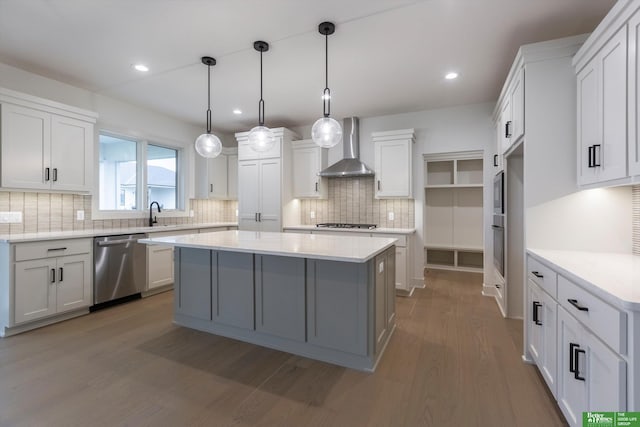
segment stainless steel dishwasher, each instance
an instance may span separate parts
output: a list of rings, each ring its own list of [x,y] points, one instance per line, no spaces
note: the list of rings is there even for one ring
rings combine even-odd
[[[146,281],[146,245],[138,243],[138,239],[146,238],[146,234],[131,234],[127,235],[114,235],[94,238],[94,307],[100,308],[118,300],[122,300],[128,297],[139,297],[144,288]]]

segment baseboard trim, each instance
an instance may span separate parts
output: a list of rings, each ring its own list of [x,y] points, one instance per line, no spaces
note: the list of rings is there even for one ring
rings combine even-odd
[[[412,288],[408,290],[406,289],[400,288],[396,288],[396,296],[403,297],[410,297],[412,296],[415,289],[413,286]]]

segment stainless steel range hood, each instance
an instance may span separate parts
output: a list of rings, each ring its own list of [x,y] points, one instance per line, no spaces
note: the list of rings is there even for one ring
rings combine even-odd
[[[365,164],[359,160],[359,120],[356,116],[343,119],[343,159],[323,170],[318,173],[319,176],[324,177],[336,178],[345,177],[372,176],[376,174]]]

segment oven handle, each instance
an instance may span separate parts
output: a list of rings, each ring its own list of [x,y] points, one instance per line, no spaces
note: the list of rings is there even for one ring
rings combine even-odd
[[[504,229],[504,227],[495,225],[490,226],[494,229]]]

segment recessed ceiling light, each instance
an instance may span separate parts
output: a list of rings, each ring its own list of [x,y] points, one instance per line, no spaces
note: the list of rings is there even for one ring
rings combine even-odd
[[[149,69],[146,65],[142,64],[134,64],[132,67],[136,70],[142,72],[148,72],[149,70]]]
[[[236,108],[233,110],[233,114],[239,115],[243,113],[242,112],[240,109]]]
[[[450,72],[445,75],[445,77],[446,79],[451,80],[456,79],[458,77],[458,73],[454,72]]]

